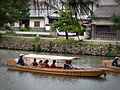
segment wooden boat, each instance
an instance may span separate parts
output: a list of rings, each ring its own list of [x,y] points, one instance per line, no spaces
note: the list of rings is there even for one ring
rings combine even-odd
[[[7,60],[8,69],[23,71],[32,72],[42,73],[49,74],[61,75],[70,76],[83,76],[96,77],[100,76],[104,74],[105,74],[105,70],[104,69],[96,68],[79,68],[69,69],[65,69],[61,67],[53,68],[44,68],[35,66],[31,66],[29,61],[32,59],[40,59],[44,60],[42,59],[55,60],[70,60],[81,59],[77,57],[72,57],[58,56],[42,55],[32,54],[28,54],[30,55],[24,55],[24,58],[23,56],[25,63],[26,61],[27,66],[23,66],[16,64],[16,61],[14,60]]]
[[[102,61],[102,65],[105,69],[106,68],[107,71],[114,72],[119,72],[120,74],[120,67],[112,66],[112,60],[104,60]],[[120,64],[120,62],[117,63]]]

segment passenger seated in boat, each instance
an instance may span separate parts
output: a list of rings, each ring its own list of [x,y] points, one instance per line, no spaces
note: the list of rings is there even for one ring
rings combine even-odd
[[[39,66],[38,64],[39,67],[43,67],[43,64],[41,59],[39,62]]]
[[[70,61],[66,60],[66,64],[64,64],[64,69],[69,69],[69,62]]]
[[[55,66],[56,60],[53,60],[53,62],[51,66],[51,68],[56,68],[56,64]]]
[[[17,63],[18,64],[23,65],[24,67],[25,64],[23,58],[24,54],[20,54],[20,57]]]
[[[120,67],[120,65],[118,63],[119,58],[117,57],[116,56],[112,63],[112,66]]]
[[[31,64],[34,66],[38,66],[38,62],[37,64],[36,59],[33,60],[35,61]]]
[[[44,64],[43,64],[45,68],[49,68],[48,62],[50,61],[48,60],[44,61]]]

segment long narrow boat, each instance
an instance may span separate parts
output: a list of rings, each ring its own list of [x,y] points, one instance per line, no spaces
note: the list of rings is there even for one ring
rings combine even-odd
[[[107,71],[113,72],[117,72],[120,73],[120,67],[112,66],[112,61],[110,60],[103,60],[102,62],[102,66],[107,69]],[[120,65],[120,62],[119,63]]]
[[[16,61],[14,60],[7,60],[8,69],[23,71],[32,72],[42,73],[49,74],[59,75],[72,76],[83,76],[96,77],[100,76],[104,74],[105,74],[105,70],[104,69],[96,68],[79,68],[69,69],[65,69],[61,67],[55,68],[44,68],[35,66],[31,66],[30,64],[30,60],[37,59],[44,60],[48,59],[49,60],[70,60],[81,59],[77,57],[72,57],[58,56],[44,55],[30,54],[28,55],[24,55],[24,57],[23,57],[25,62],[27,63],[25,64],[29,64],[27,66],[23,66],[16,64]]]

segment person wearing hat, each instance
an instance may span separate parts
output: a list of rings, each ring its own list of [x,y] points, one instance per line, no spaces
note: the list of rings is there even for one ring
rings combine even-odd
[[[25,64],[23,58],[24,54],[21,54],[19,55],[20,57],[17,64],[23,65],[24,67]]]
[[[118,62],[119,58],[117,57],[116,56],[112,63],[112,66],[115,66],[119,67],[120,65],[118,65]]]

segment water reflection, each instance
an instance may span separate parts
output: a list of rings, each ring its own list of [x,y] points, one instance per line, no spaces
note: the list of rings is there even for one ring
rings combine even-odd
[[[72,82],[78,80],[79,79],[83,80],[82,79],[86,80],[84,79],[88,80],[91,80],[100,82],[101,80],[101,82],[106,80],[106,78],[104,76],[100,77],[95,78],[97,77],[78,77],[68,76],[56,75],[44,74],[40,73],[36,73],[32,72],[33,73],[29,72],[22,72],[24,71],[20,72],[22,71],[8,70],[8,72],[12,73],[16,73],[17,72],[20,76],[24,76],[26,73],[31,74],[33,78],[37,79],[41,78],[40,79],[46,78],[47,79],[58,80],[63,82],[67,81]]]

